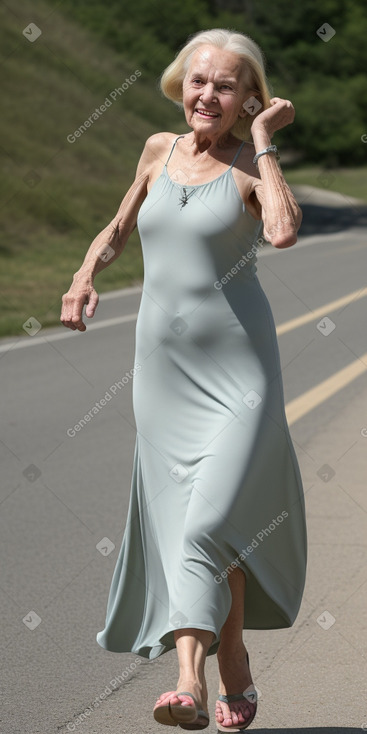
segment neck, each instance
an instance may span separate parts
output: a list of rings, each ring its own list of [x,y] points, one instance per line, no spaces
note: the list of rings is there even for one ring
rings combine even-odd
[[[208,152],[212,152],[218,149],[224,149],[229,147],[233,147],[234,143],[237,142],[237,138],[235,138],[229,130],[224,133],[220,133],[209,137],[205,133],[197,131],[193,131],[191,140],[190,141],[194,154],[196,153],[200,154],[206,151]]]

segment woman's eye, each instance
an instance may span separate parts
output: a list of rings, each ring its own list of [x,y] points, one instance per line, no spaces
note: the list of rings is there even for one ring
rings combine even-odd
[[[204,84],[203,80],[199,78],[196,78],[192,80],[192,83],[195,85],[200,85]],[[230,85],[226,84],[221,84],[220,87],[221,89],[232,91],[233,89]]]

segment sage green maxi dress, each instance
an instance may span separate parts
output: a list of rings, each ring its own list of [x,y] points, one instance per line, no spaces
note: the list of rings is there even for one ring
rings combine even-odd
[[[167,162],[140,208],[137,222],[144,260],[144,284],[136,328],[135,374],[133,380],[133,405],[137,431],[128,515],[124,535],[111,582],[104,629],[97,634],[98,645],[112,652],[133,652],[150,660],[174,648],[174,630],[181,628],[198,628],[215,632],[209,656],[218,650],[221,629],[231,608],[231,596],[228,580],[236,565],[246,574],[244,629],[270,629],[291,627],[298,613],[304,588],[307,557],[307,537],[302,479],[286,419],[278,342],[270,305],[256,274],[256,252],[261,243],[262,224],[245,209],[231,171],[243,143],[230,167],[213,181],[195,186],[177,184],[167,173]]]

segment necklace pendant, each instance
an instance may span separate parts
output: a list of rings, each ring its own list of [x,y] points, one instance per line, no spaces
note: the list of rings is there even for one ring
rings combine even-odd
[[[185,186],[183,189],[183,194],[180,200],[181,205],[181,209],[188,203],[188,199],[189,197],[187,193]]]

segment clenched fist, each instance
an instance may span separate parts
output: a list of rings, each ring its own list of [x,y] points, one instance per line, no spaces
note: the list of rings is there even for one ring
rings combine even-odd
[[[288,100],[277,97],[275,97],[270,100],[271,107],[264,110],[255,118],[251,128],[252,133],[258,129],[265,129],[271,139],[271,137],[276,131],[290,124],[294,121],[295,111],[293,104]]]

